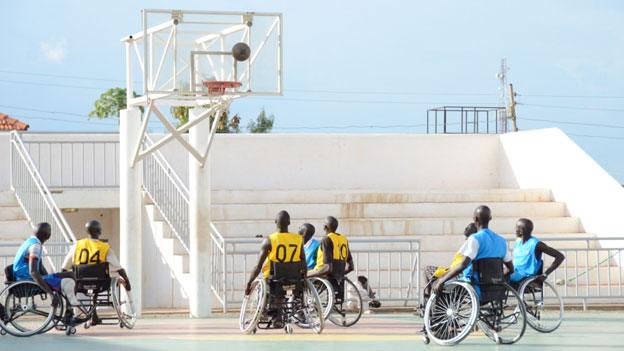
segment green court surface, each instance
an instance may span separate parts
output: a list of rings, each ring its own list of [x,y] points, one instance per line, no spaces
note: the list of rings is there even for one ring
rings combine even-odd
[[[392,351],[438,349],[444,348],[433,344],[424,345],[419,331],[423,320],[409,313],[365,315],[357,325],[350,328],[341,328],[328,324],[322,335],[317,335],[309,331],[296,328],[293,335],[287,335],[282,331],[258,331],[258,334],[250,336],[239,334],[236,317],[217,317],[206,319],[192,319],[161,317],[150,317],[139,320],[135,329],[130,331],[113,326],[99,326],[86,330],[81,327],[76,335],[68,337],[59,331],[28,338],[0,337],[0,350],[84,351],[121,350],[133,351],[150,350],[184,351],[205,350],[241,351],[246,350],[279,350],[302,351],[336,350],[345,351],[388,350]],[[624,312],[567,312],[563,325],[553,334],[539,334],[528,327],[525,335],[517,345],[496,345],[481,334],[474,333],[455,348],[463,350],[486,350],[510,348],[521,350],[624,350]]]

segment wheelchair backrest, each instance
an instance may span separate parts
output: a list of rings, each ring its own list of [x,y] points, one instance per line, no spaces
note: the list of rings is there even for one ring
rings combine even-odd
[[[274,281],[293,282],[302,280],[304,275],[303,272],[303,266],[301,262],[272,262],[270,269],[270,279]]]
[[[8,284],[14,282],[15,280],[13,269],[13,264],[9,265],[4,268],[5,278],[5,283]]]
[[[477,276],[478,281],[474,282],[480,287],[481,303],[501,299],[505,297],[505,292],[506,290],[504,285],[505,281],[503,266],[504,264],[502,259],[498,258],[484,258],[473,262],[473,271]]]
[[[76,280],[76,291],[81,292],[86,292],[90,291],[96,293],[109,290],[111,282],[108,262],[102,262],[104,263],[75,265],[73,268]]]
[[[346,264],[346,262],[342,260],[332,260],[332,269],[328,276],[331,278],[335,278],[339,279],[344,278],[345,274]]]

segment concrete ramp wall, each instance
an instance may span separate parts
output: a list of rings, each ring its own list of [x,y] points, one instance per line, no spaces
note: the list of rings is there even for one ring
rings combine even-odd
[[[580,217],[585,231],[592,233],[599,237],[615,237],[624,236],[622,221],[624,214],[624,188],[566,135],[561,130],[555,128],[506,134],[500,136],[500,156],[498,173],[501,187],[516,188],[538,188],[551,189],[555,201],[566,203],[571,216]]]

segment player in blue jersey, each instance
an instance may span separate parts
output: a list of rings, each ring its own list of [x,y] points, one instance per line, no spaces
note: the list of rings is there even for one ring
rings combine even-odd
[[[309,270],[313,270],[316,266],[317,252],[320,246],[320,241],[313,238],[315,231],[315,227],[309,223],[305,223],[300,227],[299,232],[303,237],[307,268]]]
[[[513,260],[514,270],[510,277],[511,283],[517,283],[527,278],[538,275],[542,271],[539,279],[543,281],[555,270],[561,265],[565,258],[561,252],[547,245],[534,236],[532,234],[534,227],[532,220],[521,218],[516,222],[516,234],[517,238],[513,251]],[[544,271],[542,256],[544,254],[551,256],[554,260],[550,267]]]
[[[442,292],[445,282],[462,274],[464,279],[474,282],[478,279],[473,271],[471,262],[487,258],[499,258],[503,261],[509,272],[514,272],[511,253],[507,250],[507,244],[505,239],[493,231],[489,229],[489,223],[492,218],[490,209],[486,206],[479,206],[474,212],[474,222],[477,226],[478,232],[470,236],[459,250],[459,254],[463,256],[461,263],[451,269],[434,283],[433,289],[438,295]]]

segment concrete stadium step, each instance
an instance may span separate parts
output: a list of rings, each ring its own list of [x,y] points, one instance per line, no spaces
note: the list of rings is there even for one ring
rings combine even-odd
[[[395,235],[452,234],[461,234],[466,226],[470,221],[470,217],[462,217],[458,218],[401,218],[365,219],[355,218],[339,219],[340,223],[338,231],[350,236]],[[227,237],[252,237],[259,234],[266,235],[275,231],[275,223],[271,220],[254,220],[252,221],[216,221],[215,225],[222,234]],[[552,217],[550,218],[539,218],[534,220],[536,231],[540,233],[574,233],[582,230],[579,219],[572,217]],[[517,217],[499,217],[492,220],[491,227],[496,232],[513,232]],[[322,227],[322,219],[312,219],[292,218],[291,231],[296,231],[300,223],[310,222],[320,231]]]
[[[213,204],[276,204],[293,203],[297,204],[332,203],[432,203],[478,202],[480,203],[499,202],[552,202],[552,196],[550,190],[540,189],[484,189],[449,191],[439,190],[425,191],[386,191],[364,190],[326,190],[322,189],[318,190],[213,190]]]
[[[0,220],[0,238],[2,241],[19,242],[24,240],[32,234],[32,229],[28,221],[24,219],[18,219],[14,220]]]
[[[322,218],[331,215],[341,218],[400,218],[404,217],[421,218],[436,218],[453,217],[463,214],[469,217],[477,206],[483,204],[479,202],[447,203],[434,202],[430,203],[329,203],[307,204],[302,203],[292,204],[229,204],[213,205],[211,215],[213,220],[272,220],[280,210],[287,210],[292,217],[307,218]],[[507,217],[526,217],[530,218],[563,217],[567,215],[565,203],[553,202],[496,202],[488,204],[496,216]]]
[[[15,206],[0,206],[0,221],[24,220],[26,219],[26,218],[23,211],[21,207]]]
[[[0,208],[3,207],[18,207],[19,205],[17,201],[13,192],[11,191],[0,191]]]
[[[144,205],[151,228],[154,239],[165,260],[172,270],[178,274],[185,274],[189,272],[190,257],[185,249],[179,240],[173,236],[172,232],[169,226],[162,218],[157,208],[152,203]]]

